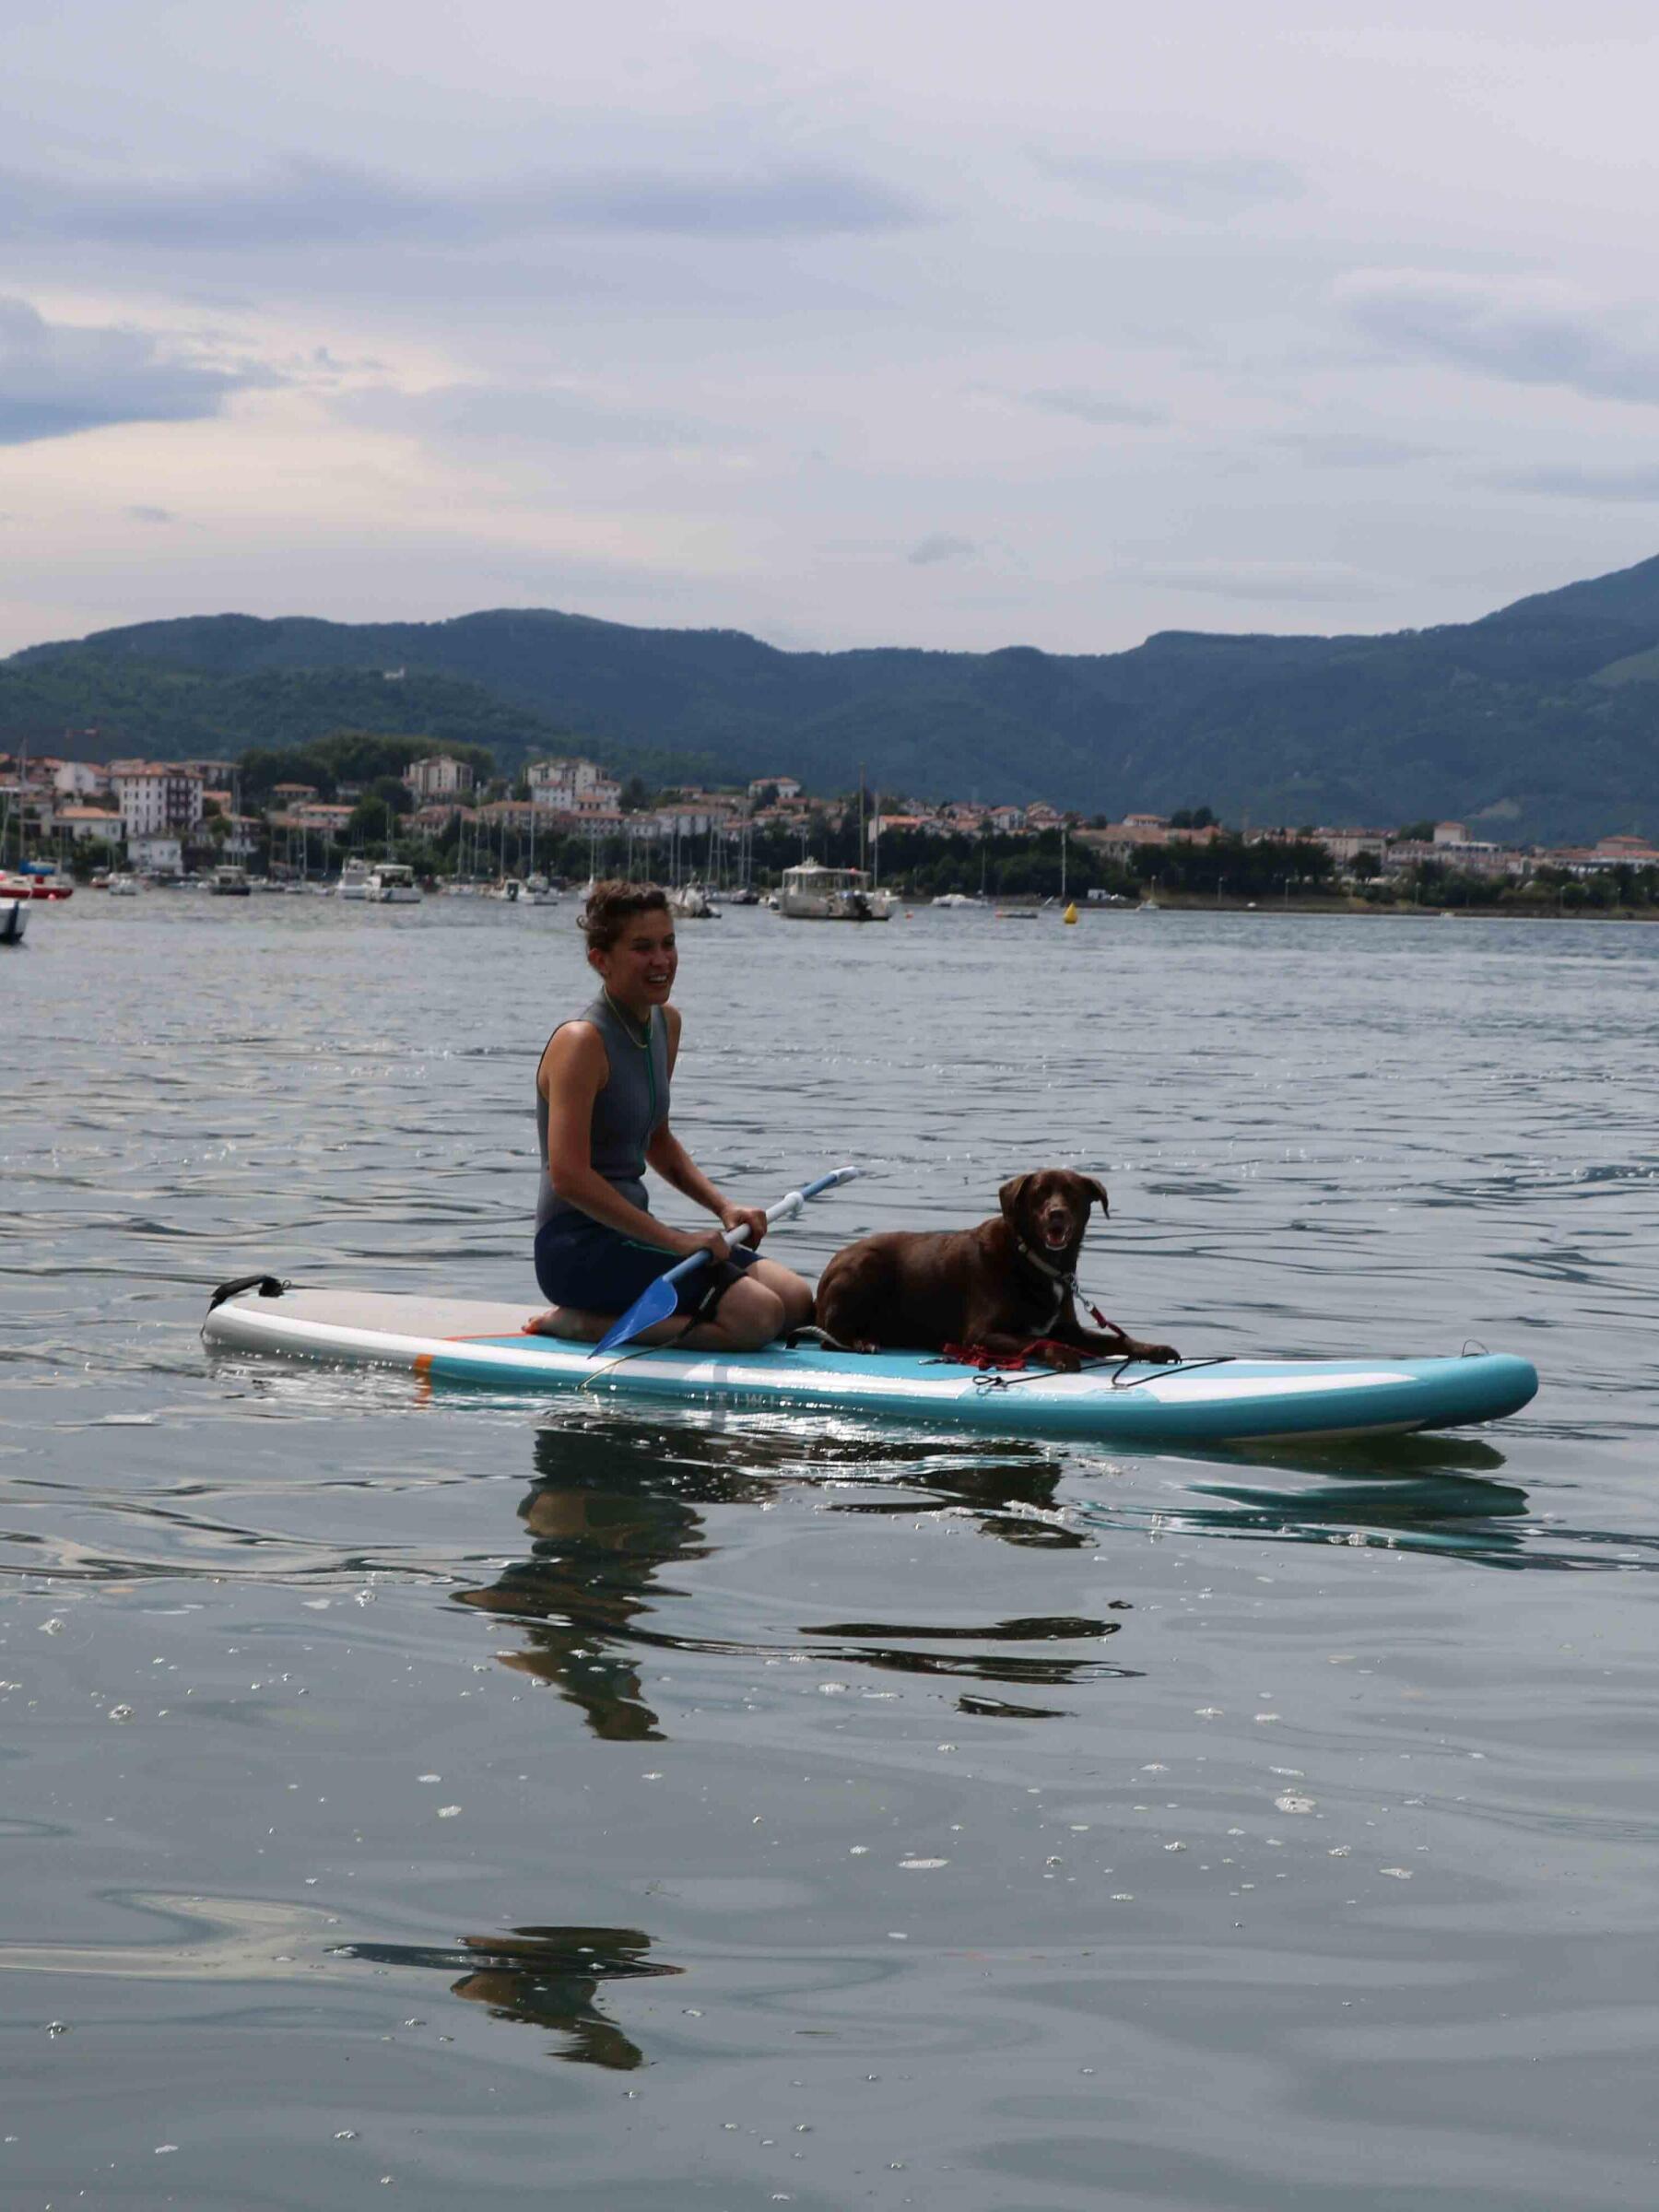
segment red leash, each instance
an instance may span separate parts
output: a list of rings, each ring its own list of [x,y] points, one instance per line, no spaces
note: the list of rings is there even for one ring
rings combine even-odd
[[[1060,1367],[1073,1366],[1088,1357],[1081,1347],[1064,1344],[1061,1340],[1042,1336],[1025,1345],[1018,1353],[1001,1354],[982,1344],[945,1344],[940,1356],[947,1362],[964,1365],[980,1371],[1018,1371],[1026,1370],[1033,1361],[1047,1367],[1057,1364],[1041,1356],[1051,1350],[1064,1355]]]

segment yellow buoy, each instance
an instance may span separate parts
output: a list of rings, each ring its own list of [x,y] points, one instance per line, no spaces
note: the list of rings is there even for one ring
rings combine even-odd
[[[1075,903],[1068,903],[1063,914],[1063,922],[1067,924],[1077,924],[1078,918],[1078,912]]]

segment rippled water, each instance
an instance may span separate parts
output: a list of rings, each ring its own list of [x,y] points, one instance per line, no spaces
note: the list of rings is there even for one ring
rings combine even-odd
[[[1084,1278],[1109,1312],[1197,1351],[1520,1350],[1545,1378],[1535,1406],[1492,1432],[1228,1459],[994,1444],[947,1434],[498,1398],[205,1355],[200,1284],[244,1272],[531,1300],[532,1066],[547,1030],[586,994],[571,912],[154,897],[123,908],[83,893],[0,959],[7,1088],[0,1142],[0,1622],[6,2205],[216,2207],[412,2206],[1078,2208],[1645,2206],[1655,2193],[1654,1498],[1659,933],[1639,927],[1119,913],[1015,926],[957,912],[856,932],[740,912],[687,932],[677,1124],[718,1178],[759,1201],[844,1157],[871,1175],[778,1237],[806,1268],[865,1227],[975,1219],[1009,1172],[1072,1161],[1111,1181],[1115,1218],[1092,1233]]]

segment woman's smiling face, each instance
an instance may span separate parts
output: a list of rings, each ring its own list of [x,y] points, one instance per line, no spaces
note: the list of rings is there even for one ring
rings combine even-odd
[[[616,942],[606,950],[590,950],[588,959],[614,999],[643,1017],[653,1006],[668,1003],[677,968],[677,951],[673,915],[661,910],[648,910],[629,919]]]

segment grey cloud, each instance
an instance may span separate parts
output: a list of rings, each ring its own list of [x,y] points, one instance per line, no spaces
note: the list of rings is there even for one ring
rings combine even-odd
[[[1488,480],[1500,488],[1555,498],[1635,503],[1659,502],[1659,465],[1649,464],[1626,467],[1581,465],[1545,466],[1494,476]]]
[[[129,506],[126,512],[129,519],[147,524],[159,525],[170,524],[178,519],[173,512],[159,506],[139,503]]]
[[[974,543],[962,537],[936,532],[925,536],[913,547],[906,558],[911,565],[924,566],[973,558],[978,549]]]
[[[827,166],[782,166],[722,172],[675,171],[529,176],[484,187],[435,187],[346,165],[290,158],[254,178],[128,179],[103,184],[0,171],[0,237],[15,243],[40,241],[223,251],[406,244],[448,247],[562,231],[630,232],[724,238],[803,236],[893,229],[924,219],[921,205],[874,179]]]
[[[1218,220],[1259,206],[1299,198],[1306,188],[1301,175],[1288,164],[1270,159],[1240,155],[1190,158],[1117,157],[1039,150],[1031,158],[1042,172],[1101,199],[1156,206],[1189,219]]]
[[[708,447],[728,441],[712,428],[654,412],[606,406],[571,390],[459,383],[412,394],[380,386],[342,395],[335,405],[337,415],[362,427],[456,441],[521,442],[583,448],[641,448]]]
[[[1659,401],[1659,341],[1621,315],[1595,311],[1508,283],[1430,276],[1413,272],[1363,272],[1337,280],[1334,298],[1351,322],[1376,344],[1394,354],[1438,360],[1523,384],[1562,386],[1594,397],[1645,403]]]
[[[1279,434],[1268,442],[1318,465],[1356,468],[1394,466],[1434,456],[1441,449],[1380,435],[1336,432],[1310,432]]]
[[[1160,425],[1169,419],[1164,410],[1115,400],[1080,389],[1037,389],[1019,394],[1028,405],[1044,411],[1069,417],[1097,427],[1144,427]]]
[[[228,368],[211,366],[182,353],[168,353],[157,337],[131,329],[49,324],[29,302],[15,298],[0,298],[0,444],[18,444],[66,436],[93,428],[132,421],[191,421],[216,415],[237,391],[280,382],[267,370],[253,366]]]

